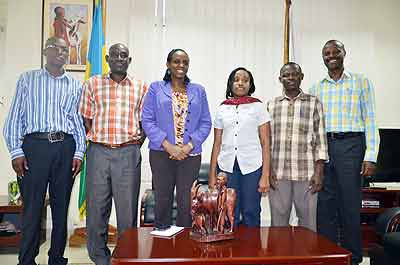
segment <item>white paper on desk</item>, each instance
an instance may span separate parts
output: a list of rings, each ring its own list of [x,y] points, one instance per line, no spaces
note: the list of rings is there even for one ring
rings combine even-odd
[[[400,190],[400,183],[398,182],[372,182],[368,184],[371,186],[369,187],[378,188],[386,188],[388,190]]]
[[[165,230],[160,231],[158,230],[154,230],[151,232],[149,233],[155,236],[168,237],[170,237],[180,232],[184,229],[184,227],[172,226],[171,227]]]

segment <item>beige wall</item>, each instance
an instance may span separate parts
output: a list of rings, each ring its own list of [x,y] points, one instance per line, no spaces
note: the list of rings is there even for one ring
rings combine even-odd
[[[396,0],[339,0],[335,1],[321,0],[296,0],[294,10],[296,60],[301,64],[306,75],[303,85],[305,89],[315,80],[321,77],[325,71],[320,56],[321,47],[324,41],[330,38],[337,38],[344,41],[348,52],[346,63],[349,69],[364,73],[373,80],[376,88],[378,119],[380,126],[400,128],[397,99],[400,94],[397,84],[398,44],[400,40],[400,23],[397,12],[400,8],[400,1]],[[8,0],[0,0],[0,27],[5,24],[5,32],[0,39],[4,55],[0,52],[1,65],[0,72],[0,98],[4,97],[5,104],[0,106],[0,125],[2,126],[15,90],[15,84],[20,72],[40,67],[41,29],[41,16],[42,0]],[[155,35],[143,34],[146,22],[154,22],[153,0],[109,0],[107,28],[107,43],[123,42],[132,47],[141,47],[149,50],[134,49],[134,66],[129,70],[151,80],[160,78],[164,67],[164,57],[170,46],[146,46],[147,39]],[[194,51],[190,54],[192,59],[191,74],[194,79],[206,85],[213,116],[215,109],[223,95],[223,90],[216,91],[216,87],[223,89],[228,70],[234,67],[216,68],[217,80],[209,80],[205,73],[207,65],[227,58],[218,58],[218,54],[212,53],[213,57],[207,59],[209,50],[204,51],[199,47],[189,47]],[[173,5],[179,6],[181,0],[165,1],[171,4],[169,12],[169,25],[185,29],[186,37],[185,43],[195,46],[205,44],[197,34],[213,31],[214,27],[209,23],[204,25],[200,20],[189,24],[176,10]],[[265,15],[276,19],[270,27],[276,27],[277,34],[268,35],[273,46],[281,47],[281,21],[282,7],[281,3],[262,0],[248,0],[241,6],[245,11],[252,12],[248,5],[256,4],[261,6],[268,2]],[[259,96],[266,100],[279,93],[280,87],[276,75],[279,69],[272,69],[270,64],[267,68],[259,67],[255,70],[259,86],[272,89],[266,92],[260,92]],[[4,141],[0,141],[0,166],[2,173],[0,180],[0,194],[7,194],[6,182],[14,178]],[[146,147],[142,152],[144,157],[142,166],[143,172],[142,190],[150,186],[151,176],[149,168]],[[78,223],[76,202],[78,183],[76,183],[70,209],[71,223]],[[155,53],[150,49],[160,49],[161,61],[153,61],[155,70],[147,65],[145,53],[150,54]],[[213,9],[211,5],[228,6],[230,0],[205,1],[201,2]],[[212,142],[212,136],[207,140],[204,161],[208,160]],[[281,49],[267,53],[277,60],[281,60]],[[239,37],[246,33],[246,26],[237,30]],[[252,64],[246,60],[246,54],[241,54],[244,63]],[[260,34],[271,34],[261,27]],[[82,79],[84,74],[74,73],[77,78]],[[194,1],[196,8],[205,8]],[[263,207],[266,211],[267,204],[264,198]],[[213,42],[212,34],[206,36]],[[215,47],[221,47],[221,43],[215,43]],[[275,61],[274,65],[280,65],[280,61]],[[227,17],[238,13],[229,14],[228,9]],[[196,45],[196,37],[200,41]],[[111,218],[115,223],[115,215]],[[244,46],[243,53],[248,49]]]
[[[40,62],[41,6],[40,1],[8,1],[8,5],[6,5],[7,11],[6,32],[4,48],[5,52],[3,63],[3,70],[0,77],[1,84],[0,89],[0,96],[5,98],[4,105],[0,105],[0,120],[2,126],[8,111],[9,105],[14,94],[16,80],[21,72],[34,68],[40,67]],[[4,139],[0,143],[0,167],[2,170],[2,176],[0,180],[0,194],[7,194],[7,187],[6,183],[15,176],[12,170],[9,156],[5,144]]]

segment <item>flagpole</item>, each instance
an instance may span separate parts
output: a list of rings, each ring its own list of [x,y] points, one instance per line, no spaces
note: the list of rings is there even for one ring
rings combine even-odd
[[[102,21],[103,19],[102,23],[104,35],[104,40],[106,37],[106,8],[107,8],[106,4],[106,0],[101,0],[102,2]]]
[[[285,64],[289,62],[289,51],[290,33],[290,26],[289,16],[290,12],[291,0],[286,0],[284,1],[285,5],[284,24],[284,44],[283,63]]]

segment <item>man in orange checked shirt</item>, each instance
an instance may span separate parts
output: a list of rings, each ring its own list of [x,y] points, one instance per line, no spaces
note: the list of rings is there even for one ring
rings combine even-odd
[[[108,223],[112,205],[112,198],[114,199],[117,219],[117,228],[119,234],[131,227],[137,227],[137,208],[141,174],[141,156],[140,149],[145,137],[140,124],[140,113],[142,108],[143,98],[147,90],[146,84],[129,76],[127,70],[131,60],[128,48],[122,44],[115,44],[110,47],[106,60],[110,67],[110,73],[102,76],[93,76],[85,83],[80,105],[80,112],[84,119],[85,126],[90,143],[87,150],[87,175],[86,180],[87,194],[87,221],[88,239],[87,246],[90,258],[98,265],[108,265],[110,261],[110,251],[107,244]]]

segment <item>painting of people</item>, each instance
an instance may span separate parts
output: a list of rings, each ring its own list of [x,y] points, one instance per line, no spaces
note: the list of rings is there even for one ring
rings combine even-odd
[[[85,70],[88,47],[92,18],[93,3],[92,0],[44,0],[43,5],[43,40],[45,40],[49,37],[54,36],[64,39],[68,45],[69,49],[69,54],[66,66],[67,70],[83,71]]]

